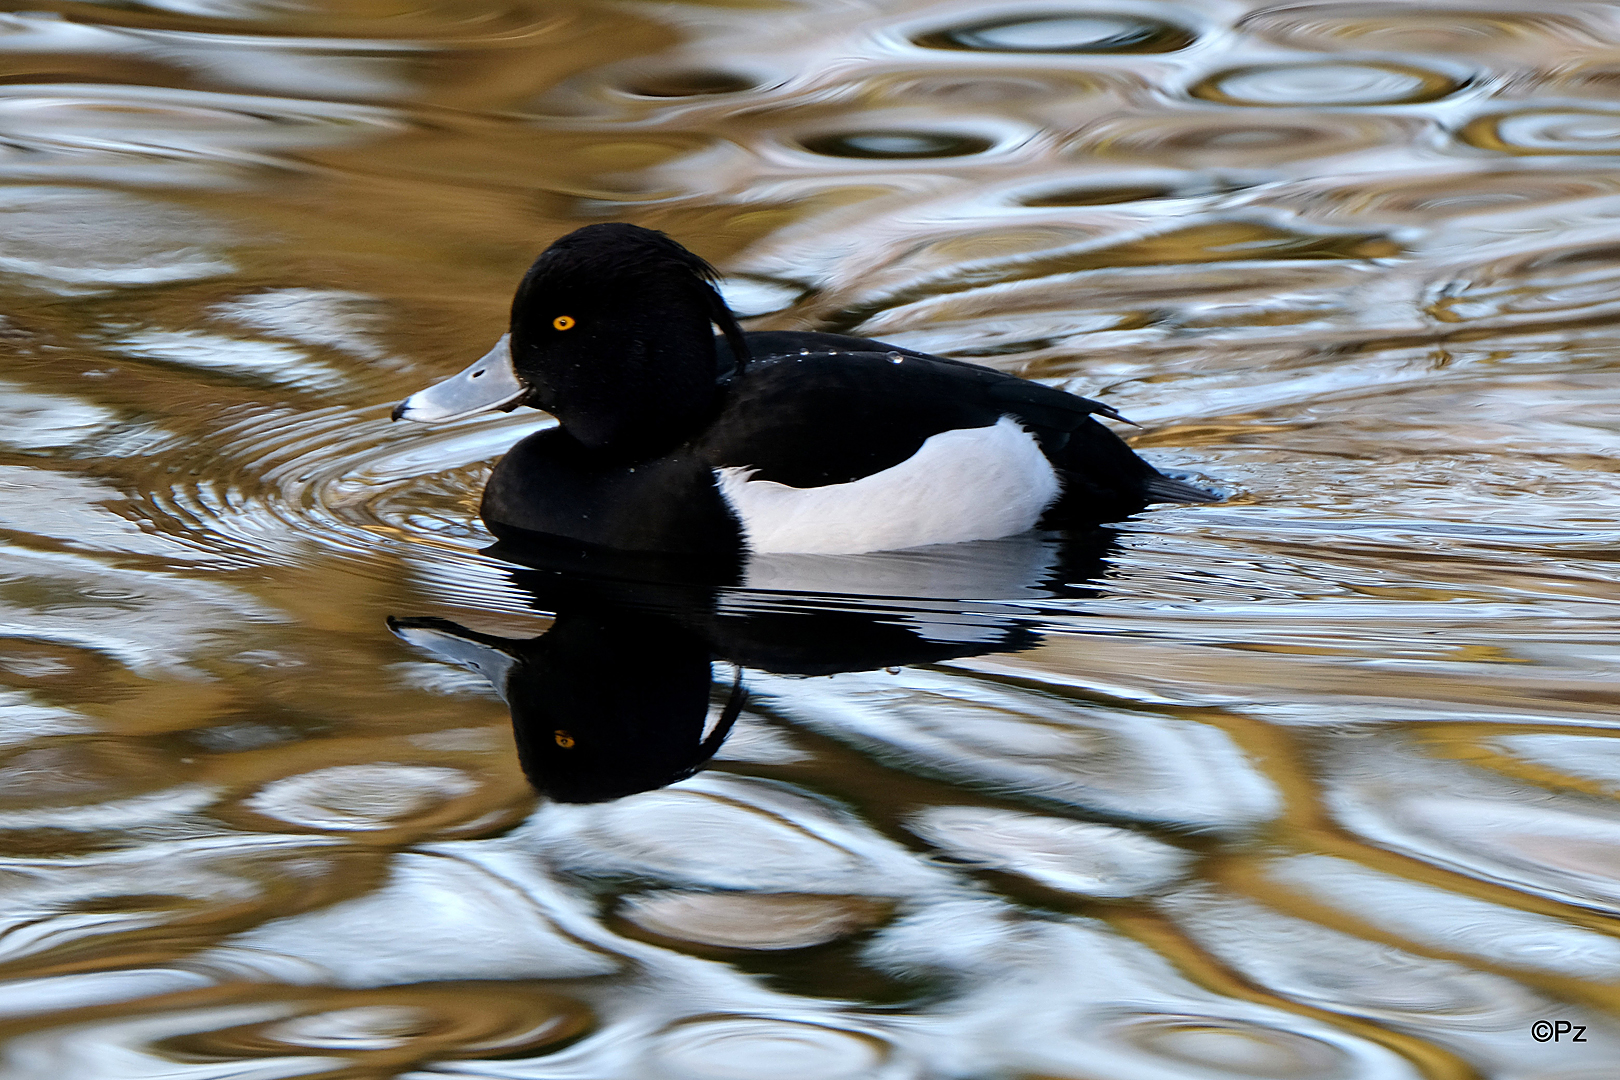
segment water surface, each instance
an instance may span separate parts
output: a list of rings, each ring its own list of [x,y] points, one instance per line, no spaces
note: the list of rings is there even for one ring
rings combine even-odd
[[[1599,1080],[1620,1060],[1620,766],[1616,452],[1620,434],[1620,8],[1611,3],[883,3],[310,2],[0,3],[0,543],[0,964],[5,1077],[945,1078]],[[509,712],[483,677],[390,634],[388,616],[443,618],[503,638],[539,636],[559,609],[482,549],[476,499],[491,458],[547,420],[533,411],[428,429],[388,424],[391,403],[482,353],[500,332],[513,285],[540,247],[579,224],[614,219],[664,229],[718,265],[751,327],[848,330],[1009,370],[1104,399],[1143,426],[1124,430],[1156,464],[1220,485],[1227,502],[1145,512],[1084,560],[1041,545],[765,567],[748,587],[705,600],[704,642],[724,630],[751,696],[710,768],[672,786],[586,806],[537,798],[518,767]],[[939,647],[865,670],[810,672],[856,617]],[[645,684],[662,662],[632,648],[594,660]],[[748,635],[791,616],[793,664]],[[713,664],[713,714],[733,690],[732,664]]]

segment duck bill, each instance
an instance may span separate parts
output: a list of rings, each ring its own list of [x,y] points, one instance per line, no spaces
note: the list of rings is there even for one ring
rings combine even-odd
[[[397,405],[392,412],[392,420],[404,419],[419,422],[443,422],[497,410],[508,410],[520,404],[529,391],[517,378],[513,365],[508,335],[503,335],[494,348],[458,374],[412,395]]]
[[[507,682],[519,660],[492,636],[479,634],[446,619],[430,617],[424,618],[402,618],[389,617],[387,626],[398,637],[410,644],[453,664],[475,670],[485,677],[504,701],[507,696]],[[516,640],[503,643],[509,647],[521,644]]]

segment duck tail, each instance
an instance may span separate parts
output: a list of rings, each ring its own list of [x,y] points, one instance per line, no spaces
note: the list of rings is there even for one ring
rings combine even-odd
[[[1147,479],[1143,485],[1146,493],[1156,501],[1188,503],[1209,503],[1221,501],[1222,496],[1187,482],[1160,474],[1155,474]]]

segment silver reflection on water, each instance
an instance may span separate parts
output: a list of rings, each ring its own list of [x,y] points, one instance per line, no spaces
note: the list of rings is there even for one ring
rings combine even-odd
[[[1610,3],[1326,2],[658,5],[489,0],[419,3],[90,0],[0,16],[0,766],[0,1074],[19,1080],[336,1076],[1116,1080],[1606,1079],[1620,1058],[1620,765],[1614,711],[1620,318],[1620,18]],[[740,664],[750,703],[703,772],[667,787],[580,806],[537,797],[514,757],[512,716],[488,679],[388,634],[387,616],[439,616],[484,639],[545,642],[560,607],[492,557],[476,508],[491,459],[553,420],[528,410],[427,429],[388,424],[388,404],[469,364],[505,330],[512,286],[546,242],[604,219],[662,228],[720,267],[726,297],[753,328],[846,331],[1010,370],[1103,399],[1143,427],[1122,430],[1156,465],[1219,483],[1225,503],[1141,514],[1083,565],[1050,535],[858,557],[768,557],[681,617],[706,651],[744,653],[764,627],[840,627],[788,638],[786,672]],[[854,627],[900,636],[929,661],[805,677]],[[697,683],[696,719],[714,725],[733,689],[729,659]],[[652,656],[592,656],[605,681],[643,687]],[[1539,1020],[1580,1026],[1585,1040],[1536,1041]]]

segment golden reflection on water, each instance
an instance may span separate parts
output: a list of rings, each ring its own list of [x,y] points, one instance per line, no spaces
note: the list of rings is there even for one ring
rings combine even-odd
[[[396,1076],[425,1070],[488,1077],[1516,1078],[1598,1080],[1620,1060],[1620,742],[1615,741],[1616,280],[1620,280],[1620,9],[1609,3],[933,3],[611,4],[40,0],[0,5],[0,489],[0,1021],[6,1077]],[[489,459],[546,420],[531,412],[425,430],[388,425],[387,405],[487,348],[535,251],[578,224],[608,219],[663,228],[724,269],[732,302],[760,328],[842,329],[988,363],[1102,397],[1143,426],[1134,442],[1156,461],[1224,484],[1223,505],[1156,509],[1127,524],[1096,588],[1059,601],[959,604],[950,633],[1037,632],[1028,650],[810,679],[750,671],[751,705],[708,771],[673,787],[583,807],[536,799],[513,758],[508,711],[479,676],[403,646],[386,616],[443,614],[494,635],[535,636],[549,621],[482,547],[475,505]],[[1569,1022],[1557,1040],[1537,1041],[1538,1020]]]

